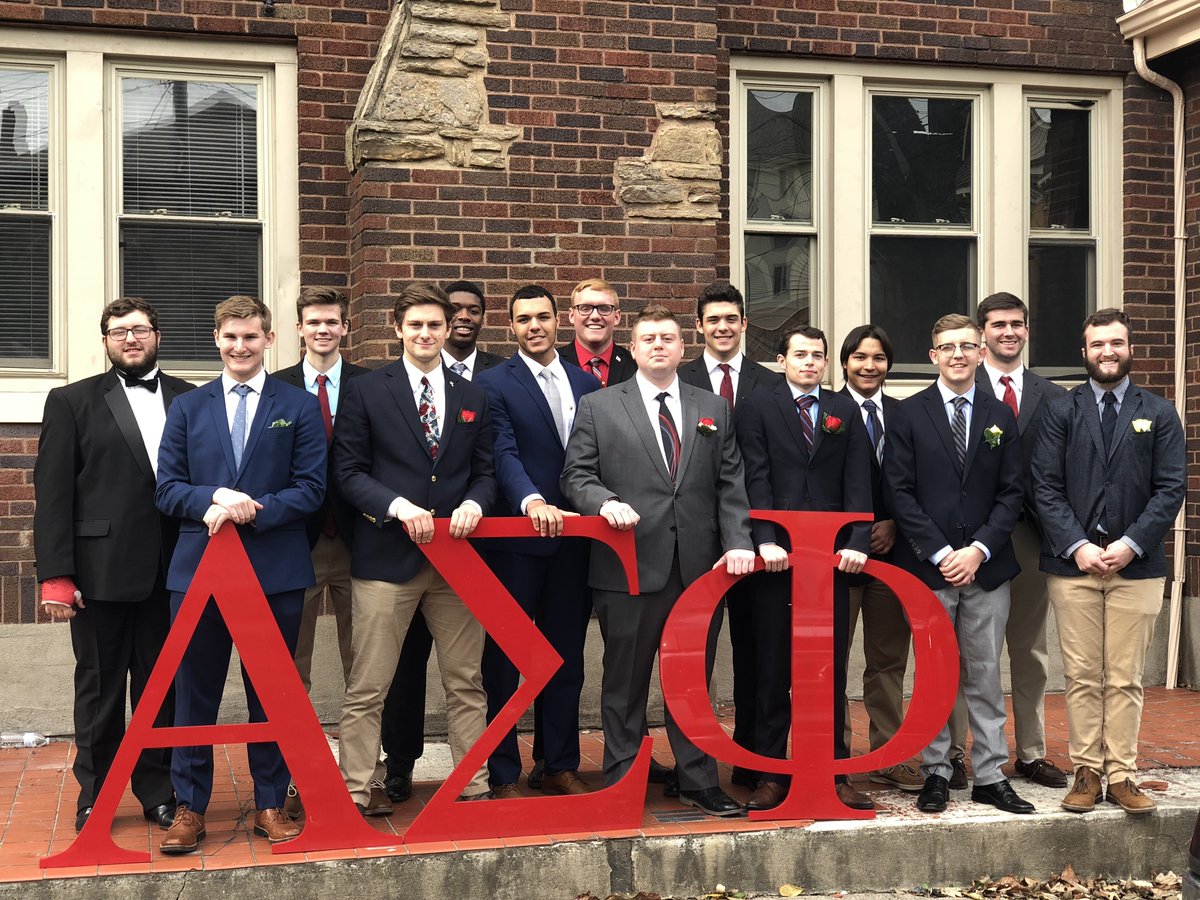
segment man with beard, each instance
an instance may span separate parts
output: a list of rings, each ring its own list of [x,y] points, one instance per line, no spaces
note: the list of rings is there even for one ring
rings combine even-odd
[[[1057,623],[1064,665],[1070,754],[1076,780],[1061,805],[1070,812],[1088,812],[1104,798],[1134,815],[1151,813],[1157,805],[1136,786],[1136,756],[1142,709],[1144,659],[1162,603],[1165,578],[1164,539],[1185,498],[1185,441],[1179,418],[1169,401],[1131,383],[1132,345],[1128,317],[1118,309],[1103,309],[1084,320],[1082,352],[1089,380],[1053,403],[1045,414],[1032,462],[1035,499],[1044,537],[1041,561]],[[1102,792],[1101,777],[1107,779],[1107,792]]]
[[[164,576],[178,533],[178,521],[162,517],[153,505],[158,451],[168,408],[176,396],[193,388],[191,384],[161,373],[156,365],[160,339],[157,310],[143,299],[126,298],[107,304],[100,319],[102,339],[112,370],[51,391],[47,398],[34,476],[35,495],[34,540],[42,607],[54,622],[69,622],[76,663],[74,717],[77,751],[72,770],[80,786],[75,827],[78,832],[87,819],[125,733],[126,679],[131,703],[137,705],[169,629],[169,608]],[[142,752],[132,774],[132,788],[148,819],[165,828],[171,824],[175,808],[170,779],[170,750],[155,747]],[[170,700],[155,719],[156,728],[170,725]]]

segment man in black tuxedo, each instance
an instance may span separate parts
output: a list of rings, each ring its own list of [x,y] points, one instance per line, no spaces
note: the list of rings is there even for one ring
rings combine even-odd
[[[102,339],[112,370],[51,391],[47,396],[35,472],[34,546],[42,607],[53,621],[69,621],[76,663],[74,713],[77,752],[72,770],[80,786],[75,824],[77,832],[85,824],[125,733],[126,677],[130,703],[136,708],[169,629],[169,603],[164,578],[178,533],[179,521],[162,516],[153,505],[159,446],[170,403],[194,385],[162,373],[156,365],[160,338],[157,310],[143,299],[125,298],[106,305],[100,319]],[[172,822],[175,806],[170,777],[170,749],[144,749],[133,771],[132,788],[148,819],[166,829]],[[156,727],[170,726],[173,701],[168,698],[154,721]]]
[[[855,404],[848,397],[820,389],[827,366],[827,341],[820,329],[805,326],[787,331],[781,338],[777,360],[784,370],[785,382],[753,393],[737,407],[737,436],[746,467],[746,491],[753,509],[867,512],[871,511],[870,442]],[[786,533],[771,522],[755,521],[752,526],[754,541],[770,575],[759,579],[751,605],[751,621],[757,655],[755,734],[752,749],[764,756],[785,759],[791,722],[792,577],[786,572],[791,545]],[[860,521],[839,534],[837,575],[834,580],[834,757],[850,756],[844,738],[844,723],[848,638],[847,583],[841,573],[858,574],[865,565],[870,541],[870,523]],[[763,773],[747,803],[748,809],[772,809],[786,797],[788,778],[778,773]],[[843,803],[855,809],[873,809],[874,803],[839,775],[836,792]]]
[[[1089,812],[1102,797],[1134,815],[1150,814],[1157,804],[1137,787],[1136,753],[1142,713],[1144,661],[1163,602],[1166,570],[1164,540],[1186,496],[1186,437],[1171,402],[1131,383],[1133,348],[1128,317],[1121,310],[1107,309],[1095,312],[1084,322],[1082,351],[1089,380],[1053,402],[1045,413],[1033,460],[1035,500],[1044,535],[1042,562],[1057,623],[1064,666],[1070,754],[1076,780],[1061,805],[1071,812]]]
[[[487,707],[480,667],[485,635],[481,624],[416,545],[433,540],[434,516],[449,517],[451,537],[467,538],[493,503],[496,490],[488,394],[443,366],[441,351],[453,312],[444,292],[434,285],[417,283],[402,290],[393,307],[396,332],[404,347],[402,359],[348,382],[333,446],[334,464],[342,494],[361,515],[356,519],[352,544],[353,662],[340,722],[340,767],[348,789],[364,815],[388,815],[392,810],[379,764],[381,715],[413,614],[420,608],[433,636],[446,693],[450,750],[456,766],[484,731]],[[480,766],[462,799],[490,799],[486,766]]]
[[[387,758],[385,786],[388,795],[394,802],[403,802],[411,797],[414,762],[423,755],[426,699],[426,679],[433,639],[421,611],[417,610],[407,633],[392,687],[386,699],[382,719],[382,745]],[[472,281],[455,281],[443,286],[453,311],[442,352],[443,363],[455,375],[471,381],[479,374],[504,362],[504,357],[476,348],[487,306],[483,289]]]
[[[972,751],[974,782],[971,799],[1012,813],[1031,814],[1035,807],[1018,796],[1000,769],[1009,760],[1004,732],[1005,712],[999,665],[1009,604],[1008,582],[1019,572],[1010,538],[1024,499],[1019,435],[1015,416],[1005,404],[977,388],[974,375],[985,350],[977,323],[965,316],[954,314],[941,317],[933,327],[930,361],[938,366],[939,378],[933,385],[902,402],[888,429],[883,473],[891,496],[891,508],[902,538],[893,547],[893,562],[920,578],[938,597],[955,626],[961,656],[966,659],[962,687],[974,740]],[[948,804],[951,774],[949,723],[921,755],[925,783],[916,805],[922,812],[942,812]]]
[[[311,665],[318,612],[327,587],[335,617],[344,682],[348,682],[351,661],[352,631],[350,592],[350,553],[348,542],[353,527],[353,512],[340,496],[331,471],[322,508],[305,523],[317,583],[306,591],[295,656],[297,667],[306,690],[311,688]],[[343,359],[340,352],[341,341],[349,330],[348,306],[343,293],[333,288],[309,288],[302,291],[297,302],[297,330],[306,350],[300,363],[276,372],[273,377],[306,390],[316,396],[321,408],[327,441],[331,442],[340,397],[346,380],[370,371]]]
[[[862,574],[847,577],[849,588],[849,616],[848,645],[852,645],[857,623],[861,613],[865,662],[863,677],[863,699],[869,718],[869,746],[877,750],[897,733],[903,718],[903,690],[911,640],[908,620],[894,592],[878,579]],[[870,459],[872,506],[875,518],[870,531],[870,558],[890,563],[897,530],[889,508],[882,478],[882,460],[886,450],[887,425],[900,403],[882,391],[893,360],[893,344],[883,328],[867,323],[850,330],[839,352],[845,383],[841,393],[856,402],[871,445]],[[924,780],[913,767],[903,762],[868,774],[871,781],[914,792],[922,788]],[[843,736],[848,749],[852,743],[848,711]]]
[[[620,302],[614,286],[601,279],[596,278],[580,282],[572,291],[568,317],[575,330],[575,340],[558,348],[563,359],[591,373],[606,387],[631,379],[637,371],[637,365],[629,351],[614,342],[614,333],[621,320]]]
[[[781,375],[748,358],[742,350],[743,336],[748,325],[743,297],[740,291],[728,282],[718,281],[705,287],[698,298],[696,312],[696,329],[703,337],[705,349],[700,357],[679,368],[680,381],[722,396],[732,409],[758,387],[777,385],[781,380]],[[761,579],[752,576],[739,582],[727,595],[728,623],[732,655],[735,720],[733,739],[744,747],[753,746],[755,728],[757,652],[751,613],[756,585]],[[758,774],[735,766],[731,781],[753,789],[758,783]]]

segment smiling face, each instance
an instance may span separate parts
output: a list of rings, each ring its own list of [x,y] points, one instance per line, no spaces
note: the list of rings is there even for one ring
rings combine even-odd
[[[704,305],[701,316],[697,321],[696,326],[703,336],[706,349],[718,362],[728,362],[736,357],[740,351],[742,336],[747,327],[747,320],[739,311],[735,302],[709,302]]]
[[[887,355],[882,344],[877,338],[868,337],[863,339],[847,358],[845,369],[847,382],[852,389],[865,398],[871,398],[883,387],[889,368]]]
[[[348,330],[349,323],[341,317],[341,307],[334,303],[329,305],[315,304],[303,308],[301,321],[297,325],[297,330],[304,343],[308,359],[319,371],[323,371],[336,360],[341,342]]]
[[[789,339],[786,354],[777,355],[777,363],[783,367],[786,380],[804,393],[809,393],[820,384],[827,366],[827,354],[823,341],[800,334],[793,334]]]
[[[1004,371],[1011,371],[1020,365],[1022,352],[1028,340],[1028,327],[1024,315],[1020,309],[996,309],[988,313],[983,328],[983,337],[986,345],[989,364]]]
[[[465,358],[475,347],[484,320],[484,307],[478,296],[469,291],[456,291],[447,295],[454,312],[445,341],[457,358]]]
[[[105,324],[105,333],[102,337],[107,357],[115,367],[132,376],[141,377],[153,370],[156,364],[160,336],[159,332],[152,330],[143,338],[138,338],[131,329],[138,328],[152,328],[149,318],[145,313],[139,310],[135,310],[125,315],[110,317]],[[119,340],[109,336],[110,331],[120,328],[126,329],[127,333]]]
[[[935,347],[930,350],[930,360],[938,366],[940,379],[953,392],[960,395],[966,393],[974,382],[976,370],[985,352],[980,343],[980,333],[973,327],[962,327],[939,332],[935,337]]]
[[[519,299],[514,301],[510,326],[521,351],[526,355],[543,366],[548,364],[554,359],[557,323],[557,315],[553,301],[548,297],[543,296],[530,299]]]
[[[640,373],[653,384],[662,387],[670,386],[683,355],[683,343],[680,327],[674,319],[639,321],[634,328],[631,349]]]
[[[214,331],[214,338],[224,364],[225,372],[235,381],[245,383],[262,371],[265,351],[273,345],[274,331],[265,331],[261,317],[255,316],[250,318],[238,318],[230,317],[223,320]]]
[[[604,291],[588,288],[578,292],[573,298],[568,314],[569,321],[575,329],[577,339],[597,356],[607,350],[612,341],[614,331],[620,319],[619,303],[615,295]]]
[[[435,303],[420,303],[406,308],[401,321],[395,325],[397,336],[402,340],[404,356],[413,366],[428,373],[441,364],[441,350],[446,340],[448,324],[443,307]]]
[[[1113,322],[1106,325],[1090,326],[1085,330],[1083,354],[1087,374],[1099,385],[1112,386],[1121,382],[1130,372],[1132,365],[1132,345],[1129,341],[1128,329],[1122,322]]]

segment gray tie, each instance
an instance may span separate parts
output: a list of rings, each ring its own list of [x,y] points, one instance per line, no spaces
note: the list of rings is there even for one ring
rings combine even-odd
[[[561,396],[554,373],[544,368],[538,377],[543,380],[543,389],[561,442],[565,448],[567,440],[567,435],[562,411]]]
[[[967,429],[965,411],[968,400],[964,397],[957,397],[952,400],[955,408],[951,424],[952,431],[954,438],[957,457],[960,468],[965,466],[967,439]]]
[[[454,374],[465,377],[467,367],[466,363],[460,361],[454,363],[449,367]]]
[[[231,429],[231,440],[235,463],[235,467],[240,470],[242,458],[246,441],[247,419],[247,398],[252,389],[247,384],[238,384],[233,387],[233,391],[238,394],[238,404],[236,408]]]

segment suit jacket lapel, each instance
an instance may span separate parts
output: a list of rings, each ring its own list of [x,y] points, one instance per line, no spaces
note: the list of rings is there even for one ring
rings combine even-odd
[[[463,408],[463,387],[462,383],[465,379],[455,375],[444,368],[446,404],[443,416],[439,447],[443,447],[448,443],[460,412]],[[438,460],[444,457],[444,453],[439,448]],[[479,410],[472,410],[477,414]]]
[[[1043,386],[1040,380],[1031,377],[1032,373],[1025,370],[1022,394],[1019,404],[1019,412],[1018,419],[1019,431],[1023,433],[1032,420],[1039,404],[1042,400]]]
[[[1097,453],[1101,459],[1105,458],[1104,445],[1098,408],[1090,382],[1086,382],[1076,389],[1076,402],[1079,412],[1091,433]]]
[[[802,454],[806,459],[810,457],[810,451],[801,426],[799,412],[787,383],[785,382],[775,389],[775,398],[788,429]]]
[[[222,380],[219,375],[208,387],[210,395],[209,406],[215,429],[214,433],[220,436],[217,442],[221,447],[231,479],[236,480],[238,472],[233,455],[229,420],[227,415],[225,398],[222,386]]]
[[[1131,428],[1131,423],[1142,407],[1142,401],[1141,390],[1131,383],[1126,392],[1115,428],[1110,448],[1109,459],[1115,454],[1119,445]]]
[[[104,382],[105,392],[105,400],[116,421],[118,427],[134,458],[136,465],[150,481],[154,481],[154,471],[135,417],[126,395],[114,370],[110,371]]]
[[[540,385],[527,364],[514,356],[508,363],[513,377],[528,393],[533,404],[539,411],[548,429],[557,436],[558,432],[558,427],[554,420],[548,401]],[[574,393],[575,389],[568,376],[568,383],[565,387]]]
[[[695,393],[698,389],[693,386],[679,382],[680,392],[682,421],[677,424],[678,432],[681,446],[681,455],[678,476],[678,483],[682,482],[696,442],[695,423],[699,422],[699,409]]]
[[[953,434],[951,430],[945,404],[942,403],[940,392],[936,384],[928,390],[925,400],[926,412],[930,419],[932,426],[942,442],[948,458],[962,476],[963,469],[959,464]]]
[[[418,444],[429,457],[429,447],[422,428],[417,407],[403,362],[398,361],[388,368],[387,373],[390,377],[386,383],[387,389],[392,395],[400,409],[400,417],[409,428]]]
[[[641,394],[636,385],[636,380],[632,379],[619,385],[623,392],[622,401],[630,418],[635,431],[641,439],[644,448],[653,462],[658,473],[668,485],[674,486],[666,465],[657,430],[652,428]]]
[[[966,472],[970,471],[977,452],[984,440],[983,433],[985,429],[995,423],[991,421],[993,404],[1001,402],[992,395],[983,394],[977,389],[975,395],[975,402],[972,411],[970,427],[968,431],[967,450],[964,466],[964,481]]]
[[[270,421],[275,400],[275,386],[271,378],[267,378],[264,384],[252,422],[241,460],[241,467],[238,472],[239,477],[247,466],[262,433]]]

